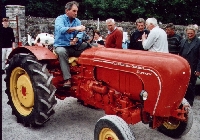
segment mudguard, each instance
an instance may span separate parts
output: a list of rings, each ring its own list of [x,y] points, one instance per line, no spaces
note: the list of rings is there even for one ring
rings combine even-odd
[[[52,52],[48,49],[44,47],[36,46],[24,46],[22,47],[18,47],[12,51],[8,58],[9,60],[14,54],[21,53],[30,53],[36,56],[38,60],[49,59],[57,59],[57,56],[52,53],[54,52]]]

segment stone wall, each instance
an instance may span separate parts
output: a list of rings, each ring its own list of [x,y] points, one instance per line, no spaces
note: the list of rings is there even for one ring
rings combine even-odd
[[[33,17],[27,16],[25,22],[26,31],[25,29],[27,35],[28,32],[32,37],[34,37],[39,33],[44,32],[53,34],[54,32],[54,26],[55,18],[47,18],[37,17]],[[127,34],[129,34],[134,31],[135,31],[136,27],[134,24],[134,22],[116,22],[117,26],[119,26],[123,27],[124,31],[129,33]],[[97,29],[97,20],[81,20],[82,24],[89,27],[94,27],[92,28]],[[107,34],[107,30],[105,21],[100,21],[99,24],[99,29],[102,35],[104,36]],[[175,25],[176,29],[176,32],[182,36],[185,37],[184,31],[186,26],[179,25]],[[162,28],[166,25],[164,24],[160,24],[162,25],[158,25]],[[198,36],[200,36],[200,30],[198,33]]]
[[[26,32],[25,29],[25,7],[20,5],[7,5],[6,7],[5,5],[6,11],[6,16],[9,17],[10,25],[11,28],[12,26],[14,33],[16,45],[18,45],[18,43],[22,41],[21,40],[25,35],[26,37],[25,32]]]
[[[25,21],[25,29],[26,27],[25,33],[26,35],[29,34],[34,38],[38,35],[36,34],[43,33],[48,33],[53,34],[54,32],[54,24],[55,18],[46,18],[36,17],[26,16],[25,19],[26,23]]]

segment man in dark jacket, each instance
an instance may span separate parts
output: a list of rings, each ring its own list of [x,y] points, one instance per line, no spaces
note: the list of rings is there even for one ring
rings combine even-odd
[[[6,18],[2,18],[2,24],[3,26],[1,28],[1,32],[2,36],[1,37],[1,42],[0,40],[1,44],[0,45],[2,49],[2,74],[4,74],[5,64],[8,57],[10,53],[15,46],[15,39],[13,30],[10,26],[9,28],[9,22],[8,17],[4,17]]]
[[[186,100],[190,103],[191,106],[193,106],[193,103],[195,95],[195,85],[197,78],[197,76],[200,76],[200,39],[196,36],[196,32],[197,32],[194,25],[190,25],[186,27],[186,30],[187,38],[182,40],[180,45],[181,49],[179,54],[188,61],[189,64],[191,68],[191,75],[189,83],[185,96]]]
[[[167,34],[168,45],[169,53],[176,54],[178,54],[180,51],[180,43],[182,39],[183,38],[179,35],[175,33],[175,27],[173,23],[170,23],[166,25],[165,30]]]
[[[136,31],[131,34],[130,39],[130,43],[128,47],[128,49],[140,50],[144,50],[143,46],[142,45],[142,36],[144,33],[148,35],[149,33],[149,31],[145,29],[145,20],[142,18],[140,18],[136,20],[136,27],[137,27]]]

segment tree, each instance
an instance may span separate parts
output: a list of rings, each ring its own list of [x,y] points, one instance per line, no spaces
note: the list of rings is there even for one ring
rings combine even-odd
[[[200,14],[199,10],[200,8],[200,2],[197,0],[167,0],[169,1],[163,0],[125,0],[127,1],[121,0],[76,0],[80,3],[78,17],[80,19],[95,19],[100,18],[100,20],[105,20],[108,18],[113,18],[117,21],[134,21],[138,18],[141,17],[145,19],[149,17],[154,17],[163,23],[167,23],[172,22],[175,24],[180,24],[185,25],[192,24],[197,23],[195,24],[200,24],[199,16]],[[50,0],[2,0],[4,5],[12,4],[19,5],[25,5],[26,15],[34,16],[47,17],[56,17],[61,14],[64,14],[64,7],[66,3],[66,0],[54,0],[48,1]]]
[[[84,4],[88,6],[87,12],[90,16],[88,17],[95,19],[99,17],[104,20],[109,17],[111,17],[117,20],[122,21],[122,20],[129,21],[135,21],[137,18],[142,17],[146,19],[146,18],[150,17],[154,17],[158,19],[158,21],[165,23],[173,22],[175,24],[179,24],[186,25],[195,23],[200,24],[200,20],[198,20],[200,13],[198,9],[200,8],[200,3],[196,0],[167,0],[169,1],[161,0],[133,0],[135,1],[129,0],[124,1],[120,0],[84,0]]]

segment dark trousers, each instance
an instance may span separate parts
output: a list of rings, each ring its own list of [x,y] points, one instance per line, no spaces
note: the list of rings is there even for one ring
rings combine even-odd
[[[190,78],[189,84],[185,95],[185,99],[189,102],[192,107],[193,105],[194,100],[195,96],[195,86],[197,78],[193,73]]]

